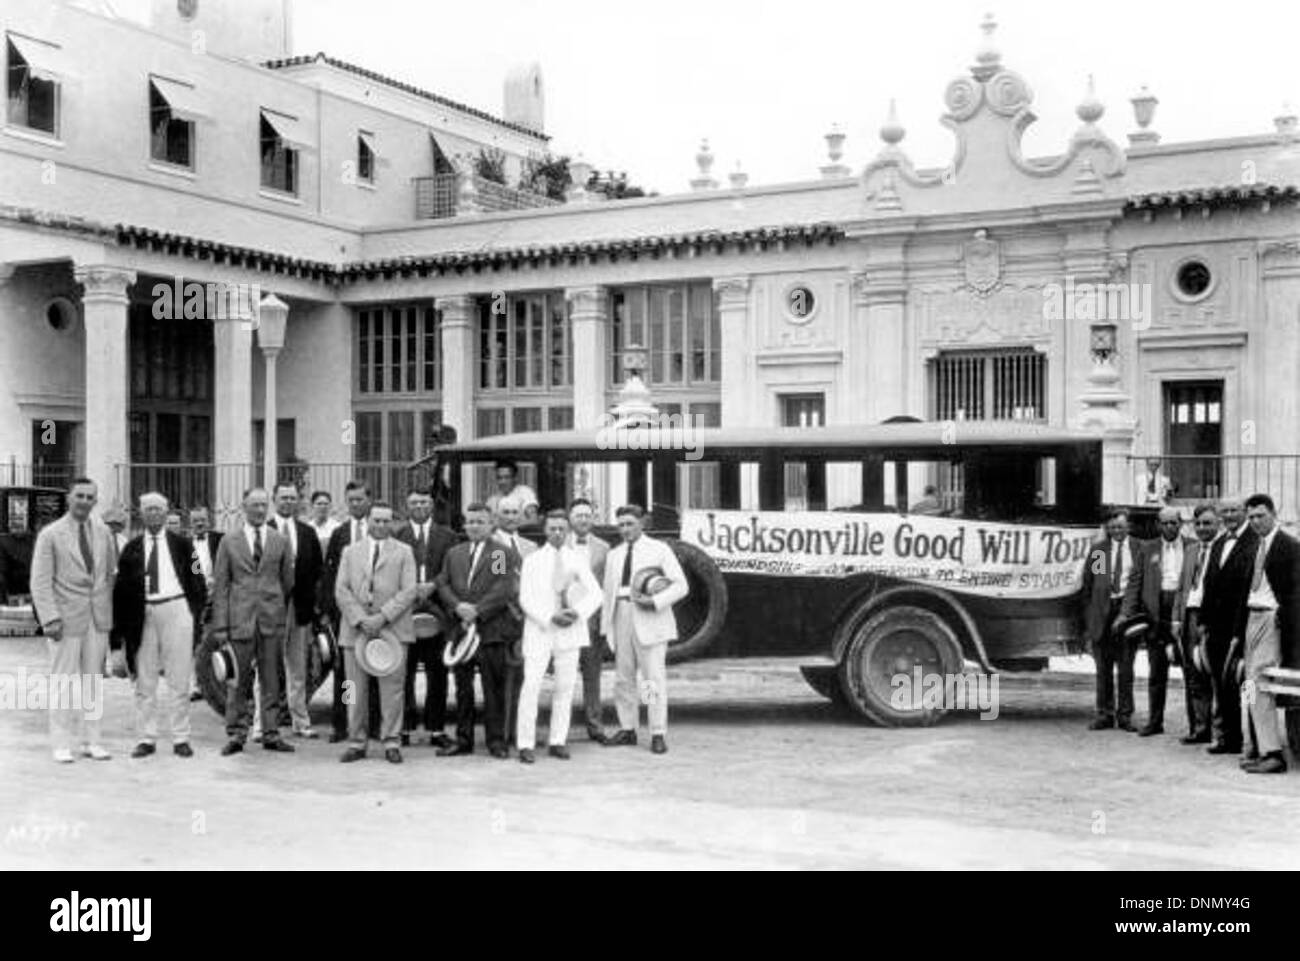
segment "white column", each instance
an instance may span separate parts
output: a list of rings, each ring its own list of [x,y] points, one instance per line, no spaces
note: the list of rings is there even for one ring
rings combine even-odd
[[[475,299],[471,296],[464,295],[437,299],[436,306],[441,313],[441,343],[443,363],[442,400],[442,423],[455,428],[458,439],[469,439],[474,436],[473,393],[475,362]]]
[[[252,484],[252,333],[256,319],[250,312],[249,316],[214,320],[214,456],[215,464],[214,505],[214,525],[223,530],[238,520],[242,490]]]
[[[117,467],[129,464],[128,425],[128,349],[129,288],[136,280],[136,272],[116,266],[102,265],[76,266],[75,277],[84,290],[82,298],[86,336],[85,355],[85,410],[86,474],[98,483],[100,508],[123,503],[130,491],[118,487]]]
[[[607,288],[599,285],[566,289],[565,295],[569,305],[573,337],[573,396],[575,429],[596,429],[606,411],[609,363],[608,302]]]
[[[751,282],[749,276],[732,276],[713,280],[713,289],[718,295],[719,324],[721,335],[721,424],[726,427],[751,425],[756,421],[749,386],[751,374],[750,329],[750,313],[749,309]]]

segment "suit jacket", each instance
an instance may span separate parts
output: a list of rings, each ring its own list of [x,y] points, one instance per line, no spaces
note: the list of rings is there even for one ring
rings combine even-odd
[[[516,551],[521,561],[538,550],[538,544],[516,531],[515,536],[518,547]],[[509,546],[510,542],[508,536],[504,531],[497,530],[493,532],[492,538],[498,543]]]
[[[339,614],[335,592],[337,576],[343,552],[351,543],[351,531],[353,518],[349,515],[331,534],[329,543],[324,555],[324,563],[318,589],[318,606],[321,611],[332,618],[337,619]]]
[[[1276,534],[1265,558],[1264,574],[1278,602],[1277,625],[1281,635],[1281,666],[1293,668],[1300,664],[1300,543],[1285,531],[1279,530]]]
[[[428,528],[423,554],[417,554],[415,558],[417,565],[423,565],[423,581],[434,582],[441,571],[446,553],[457,543],[458,538],[452,530],[431,520],[427,524]],[[439,618],[445,626],[452,620],[443,609],[436,591],[427,598],[416,603],[414,612],[431,614]],[[414,530],[409,522],[404,522],[392,536],[416,551]]]
[[[318,584],[324,564],[318,536],[312,526],[294,519],[297,542],[297,551],[294,558],[294,585],[292,597],[294,605],[296,620],[299,625],[310,625],[314,619],[318,600]],[[283,519],[278,516],[267,521],[278,530]]]
[[[92,627],[107,634],[112,628],[112,594],[115,575],[116,546],[112,542],[112,532],[105,524],[93,517],[87,521],[92,553],[93,573],[86,569],[80,549],[77,523],[70,513],[43,527],[37,536],[32,559],[31,588],[33,604],[43,627],[61,619],[65,636],[84,637]]]
[[[554,650],[571,650],[587,646],[591,642],[587,621],[602,605],[601,587],[592,573],[586,558],[566,546],[558,552],[548,544],[523,559],[520,577],[520,605],[524,613],[523,644],[526,652],[531,646],[551,644]],[[560,609],[560,597],[555,584],[556,562],[560,564],[559,579],[563,582],[568,606],[580,616],[568,628],[554,624],[551,619]]]
[[[1247,604],[1255,554],[1257,547],[1257,537],[1247,524],[1243,534],[1237,539],[1225,562],[1223,554],[1230,532],[1226,532],[1213,545],[1204,580],[1204,597],[1202,609],[1202,620],[1212,640],[1225,648],[1233,637],[1244,638],[1248,613]]]
[[[1099,642],[1107,629],[1110,613],[1112,541],[1108,536],[1093,543],[1089,550],[1082,577],[1081,590],[1083,605],[1084,640],[1090,644]],[[1133,587],[1133,581],[1139,577],[1144,555],[1142,543],[1130,535],[1126,539],[1127,556],[1126,565],[1129,571],[1129,587]]]
[[[264,529],[263,555],[260,567],[256,565],[242,526],[222,540],[214,565],[214,581],[212,595],[212,628],[217,633],[228,631],[232,639],[247,640],[253,638],[255,626],[264,637],[283,634],[286,625],[287,609],[286,599],[292,595],[294,584],[293,558],[287,539],[269,527]]]
[[[216,558],[224,533],[219,531],[209,531],[205,536],[213,572],[215,570],[215,564]],[[199,542],[192,538],[196,557],[198,552]]]
[[[341,614],[339,638],[340,647],[355,647],[357,640],[365,636],[358,626],[364,618],[375,613],[382,613],[388,626],[405,645],[414,642],[413,607],[417,592],[416,564],[413,552],[408,545],[389,537],[382,540],[365,540],[348,546],[343,552],[335,588],[337,605]],[[374,562],[373,552],[375,544],[379,546],[379,558]]]
[[[454,618],[456,604],[463,602],[473,603],[478,609],[477,625],[481,644],[504,643],[511,628],[506,623],[510,616],[507,609],[508,602],[518,594],[519,556],[509,546],[495,543],[489,537],[471,583],[469,579],[473,542],[459,543],[446,552],[442,569],[437,579],[438,593],[449,616]]]
[[[121,553],[113,596],[115,630],[112,646],[116,650],[125,642],[127,664],[133,675],[145,619],[147,578],[146,573],[146,537],[142,534],[130,540]],[[162,542],[166,546],[177,578],[195,622],[200,619],[207,596],[206,582],[195,559],[192,541],[182,535],[165,531]]]
[[[658,566],[672,582],[670,586],[654,596],[654,610],[646,610],[633,603],[633,622],[639,641],[643,644],[665,643],[677,639],[677,629],[672,605],[689,595],[689,585],[675,554],[668,544],[642,534],[632,547],[632,574],[646,567]],[[622,571],[629,546],[626,542],[622,542],[609,551],[605,566],[604,589],[604,602],[602,610],[601,632],[612,648],[614,646],[613,625],[618,592],[621,585]]]
[[[1179,587],[1174,606],[1173,619],[1173,624],[1181,624],[1185,618],[1187,609],[1186,605],[1194,583],[1196,568],[1202,553],[1210,550],[1214,542],[1205,543],[1197,539],[1185,546],[1183,569],[1180,576]]]
[[[1142,543],[1143,559],[1140,566],[1129,579],[1125,600],[1124,609],[1126,615],[1138,612],[1146,613],[1154,623],[1158,623],[1160,610],[1160,596],[1162,588],[1162,555],[1164,540],[1162,536]],[[1199,541],[1179,535],[1183,548],[1183,559],[1179,574],[1180,586],[1185,573],[1188,554]],[[1177,610],[1180,594],[1176,592],[1174,610],[1171,614],[1171,623],[1178,623],[1179,619],[1174,616]]]
[[[31,567],[34,553],[35,538],[28,534],[16,534],[6,533],[0,535],[0,603],[7,603],[10,596],[30,594]]]

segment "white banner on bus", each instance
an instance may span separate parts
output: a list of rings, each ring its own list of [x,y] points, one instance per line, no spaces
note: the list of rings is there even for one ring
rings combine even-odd
[[[959,592],[992,597],[1051,598],[1067,596],[1078,590],[1089,545],[1098,535],[1098,529],[1006,524],[920,515],[813,512],[690,511],[683,516],[681,539],[705,552],[723,572],[749,572],[780,576],[837,577],[870,573]]]

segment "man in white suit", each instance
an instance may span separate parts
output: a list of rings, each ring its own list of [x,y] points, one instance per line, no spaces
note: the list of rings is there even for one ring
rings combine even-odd
[[[580,651],[579,666],[583,684],[583,705],[588,739],[604,744],[605,738],[601,689],[601,676],[605,649],[600,639],[600,618],[593,615],[589,620],[590,644]],[[569,517],[572,530],[568,544],[575,552],[587,559],[597,582],[603,585],[605,568],[610,547],[592,531],[595,521],[594,506],[586,498],[576,498],[571,502]]]
[[[49,719],[54,761],[72,763],[74,742],[80,737],[80,754],[96,760],[107,760],[111,756],[100,742],[101,693],[109,634],[112,624],[112,597],[115,580],[117,551],[109,527],[90,516],[97,501],[97,484],[82,476],[70,484],[67,514],[41,529],[34,545],[30,584],[33,603],[40,620],[50,655],[50,680],[57,685],[51,692]]]
[[[689,595],[689,587],[684,573],[670,546],[643,533],[645,512],[639,505],[625,505],[615,512],[623,542],[608,553],[605,571],[601,632],[615,652],[617,677],[615,695],[620,731],[606,740],[606,746],[636,746],[639,711],[637,676],[639,670],[648,707],[652,753],[665,754],[668,704],[666,678],[666,653],[669,642],[678,636],[672,605]],[[632,588],[633,574],[653,566],[661,569],[669,584],[654,595],[636,593]]]
[[[520,587],[520,604],[525,616],[522,642],[524,666],[516,736],[521,763],[534,764],[539,692],[549,662],[554,661],[555,686],[552,698],[548,743],[548,755],[566,760],[570,757],[566,744],[581,649],[590,643],[587,621],[601,605],[601,590],[586,559],[567,545],[570,528],[568,517],[562,509],[549,512],[545,520],[546,545],[523,560]]]

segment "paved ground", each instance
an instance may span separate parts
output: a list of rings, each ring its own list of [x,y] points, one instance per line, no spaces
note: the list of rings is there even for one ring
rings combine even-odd
[[[570,763],[542,758],[531,768],[486,757],[437,759],[429,747],[411,747],[401,768],[376,759],[343,767],[337,746],[315,741],[290,757],[260,751],[221,759],[219,719],[204,705],[196,705],[196,758],[184,761],[164,753],[144,761],[131,761],[130,699],[126,681],[110,682],[106,720],[113,761],[57,766],[49,758],[44,714],[0,710],[0,868],[454,868],[477,867],[534,868],[1293,868],[1300,859],[1300,772],[1276,777],[1244,776],[1234,763],[1176,743],[1184,714],[1176,681],[1168,714],[1174,734],[1146,740],[1118,732],[1089,733],[1091,682],[1078,663],[1048,674],[1004,679],[997,721],[958,715],[929,730],[881,730],[843,719],[785,664],[713,661],[672,671],[671,753],[655,758],[645,748],[605,749],[577,740]],[[43,668],[42,640],[0,640],[0,673]]]

